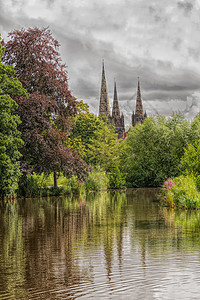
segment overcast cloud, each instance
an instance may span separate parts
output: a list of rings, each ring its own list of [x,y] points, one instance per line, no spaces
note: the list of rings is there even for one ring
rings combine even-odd
[[[111,106],[113,100],[114,78],[116,78],[120,108],[126,118],[126,125],[131,122],[130,116],[135,107],[137,77],[140,77],[143,105],[148,114],[162,113],[168,116],[174,111],[184,112],[185,116],[190,120],[199,112],[200,104],[200,1],[174,0],[163,1],[159,0],[148,1],[144,0],[47,0],[0,0],[0,30],[2,37],[6,38],[9,31],[23,27],[38,26],[49,26],[54,36],[61,44],[61,49],[62,58],[68,67],[69,85],[74,96],[90,104],[91,111],[98,114],[100,91],[102,59],[104,59],[108,91]]]

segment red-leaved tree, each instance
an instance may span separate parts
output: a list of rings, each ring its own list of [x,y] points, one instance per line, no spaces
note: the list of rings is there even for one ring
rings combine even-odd
[[[66,70],[66,66],[62,63],[61,57],[58,51],[60,44],[53,38],[49,28],[30,28],[12,31],[9,35],[10,39],[2,44],[5,48],[5,52],[2,60],[6,64],[14,66],[16,75],[30,94],[29,100],[22,97],[14,98],[19,105],[18,112],[22,121],[20,128],[25,145],[22,152],[23,156],[21,164],[21,171],[25,174],[35,171],[39,173],[43,172],[48,173],[53,172],[63,172],[67,174],[76,174],[80,177],[84,176],[86,169],[86,165],[78,155],[76,151],[72,149],[67,141],[67,136],[71,130],[72,122],[71,116],[77,114],[77,102],[72,96],[68,86],[68,79]]]

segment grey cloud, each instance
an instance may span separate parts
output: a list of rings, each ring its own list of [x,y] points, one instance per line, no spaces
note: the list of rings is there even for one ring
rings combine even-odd
[[[185,14],[187,14],[191,12],[194,6],[191,2],[187,1],[178,1],[177,4],[178,8],[182,9],[183,10]]]
[[[192,71],[185,70],[183,69],[181,70],[173,68],[171,71],[170,78],[168,72],[161,76],[156,69],[154,73],[153,68],[150,64],[149,66],[143,67],[140,78],[141,88],[143,96],[146,100],[152,99],[159,99],[162,101],[168,99],[169,97],[177,99],[178,98],[186,99],[186,97],[190,95],[192,91],[199,90],[200,86],[200,75]],[[137,74],[138,76],[137,68],[129,68],[122,65],[118,66],[117,83],[118,94],[120,101],[128,100],[136,98],[137,80]],[[113,96],[113,80],[107,80],[108,89],[111,100]],[[109,69],[113,66],[109,64],[106,68],[106,75],[110,72],[114,73],[115,68]]]
[[[12,6],[21,6],[23,4],[24,0],[11,0]]]
[[[15,21],[12,20],[12,18],[10,18],[9,14],[7,14],[1,2],[0,3],[0,33],[2,38],[5,39],[7,37],[7,33],[15,28],[15,23],[16,25]]]
[[[100,92],[100,86],[96,87],[93,85],[91,85],[91,81],[90,78],[84,79],[85,78],[81,78],[76,81],[76,93],[79,95],[84,94],[84,97],[87,99],[93,97],[97,97],[97,96]]]
[[[35,13],[34,17],[21,7],[22,11],[12,16],[9,12],[9,8],[6,13],[0,8],[1,28],[5,33],[16,28],[35,26],[49,26],[55,38],[60,42],[62,58],[68,67],[69,85],[73,95],[88,102],[92,110],[97,112],[100,91],[102,59],[104,58],[105,62],[106,77],[110,102],[112,106],[113,96],[114,78],[116,78],[120,106],[124,112],[127,108],[128,113],[134,109],[137,87],[137,76],[140,76],[142,95],[145,107],[149,102],[149,110],[153,112],[159,104],[162,111],[170,99],[181,99],[185,103],[188,96],[199,90],[200,76],[198,69],[194,70],[190,64],[194,60],[198,67],[199,51],[195,37],[199,35],[196,25],[183,15],[191,12],[193,8],[189,1],[178,1],[170,0],[163,4],[160,0],[152,0],[150,6],[145,0],[135,1],[118,1],[114,4],[109,1],[82,1],[82,6],[76,8],[76,1],[67,1],[43,0],[46,6],[43,19],[40,14]],[[29,0],[13,1],[15,6],[22,4],[26,6]],[[188,26],[189,34],[184,36],[184,26]],[[190,38],[190,32],[194,33],[194,37]],[[54,8],[56,13],[51,13]],[[183,21],[188,23],[184,25]],[[156,103],[155,107],[152,103]]]
[[[176,99],[182,99],[184,102],[188,96],[194,91],[198,91],[200,88],[200,75],[193,71],[189,71],[186,69],[179,70],[174,68],[173,66],[169,77],[168,70],[162,77],[157,70],[153,71],[155,69],[150,65],[143,67],[140,79],[141,90],[142,94],[142,98],[146,101],[158,99],[161,102],[168,100],[169,98]],[[121,103],[127,100],[132,100],[136,99],[137,79],[137,69],[125,67],[122,65],[117,68],[122,72],[118,74],[117,81],[118,96]],[[113,97],[113,82],[108,82],[109,92],[109,96],[111,100]],[[110,69],[106,68],[106,72],[108,73]]]
[[[182,39],[179,37],[177,38],[176,38],[173,44],[174,49],[178,51],[179,51],[183,43]]]
[[[171,98],[172,99],[183,99],[184,102],[186,99],[191,93],[187,91],[181,91],[183,92],[170,90],[165,91],[161,90],[157,89],[159,90],[148,91],[144,93],[142,93],[143,99],[146,101],[159,99],[160,102],[163,102]]]
[[[199,49],[194,48],[190,47],[188,47],[188,51],[189,57],[191,57],[195,60],[199,60],[200,56],[200,54]]]
[[[45,0],[48,6],[49,4],[50,8],[55,2],[56,4],[56,0]]]
[[[168,18],[167,14],[163,13],[162,8],[163,7],[161,7],[156,3],[153,4],[155,5],[149,5],[148,9],[149,13],[153,18],[153,20],[157,23],[162,23],[162,24],[164,27],[167,22],[169,18]]]

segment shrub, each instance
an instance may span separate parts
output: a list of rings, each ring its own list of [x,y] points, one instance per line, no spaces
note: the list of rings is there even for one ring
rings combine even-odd
[[[53,175],[51,174],[47,176],[43,174],[39,175],[34,173],[34,174],[23,177],[20,178],[19,185],[18,194],[17,192],[18,197],[30,197],[43,196],[58,195],[74,193],[83,193],[84,187],[84,182],[77,179],[77,177],[73,175],[72,177],[68,178],[67,178],[62,175],[58,178],[58,187],[53,187]]]
[[[200,195],[197,189],[195,180],[193,177],[185,176],[181,175],[181,176],[174,178],[170,178],[166,181],[164,183],[162,189],[161,195],[161,199],[164,204],[168,206],[175,207],[188,208],[195,209],[200,207]]]
[[[58,185],[64,187],[68,194],[69,193],[78,194],[83,192],[84,188],[84,185],[85,181],[83,180],[78,180],[77,176],[73,175],[69,178],[67,178],[62,175],[58,178]]]
[[[113,172],[108,174],[109,182],[109,187],[112,188],[116,189],[119,188],[124,188],[126,185],[126,175],[120,171],[120,170],[117,166],[113,171]]]
[[[17,196],[22,197],[28,197],[39,196],[41,192],[41,178],[35,174],[32,175],[24,176],[21,177],[19,181],[19,185],[17,193]]]
[[[57,186],[59,187],[53,187],[47,188],[49,187],[41,188],[40,192],[40,196],[44,197],[47,196],[57,196],[61,195],[70,194],[69,190],[68,189],[68,188],[61,186]]]
[[[108,187],[109,181],[108,177],[107,177],[105,172],[103,171],[97,170],[99,171],[95,171],[90,173],[89,174],[88,180],[85,183],[85,187],[87,191],[97,191],[106,190]]]
[[[200,192],[200,175],[196,175],[198,176],[195,176],[195,180],[196,186],[198,191]]]

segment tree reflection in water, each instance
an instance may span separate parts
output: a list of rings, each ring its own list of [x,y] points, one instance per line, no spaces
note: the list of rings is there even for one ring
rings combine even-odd
[[[122,282],[128,281],[128,271],[127,262],[133,265],[139,266],[146,270],[147,266],[146,259],[154,258],[170,251],[176,252],[199,250],[200,211],[176,211],[161,207],[155,202],[157,190],[153,189],[131,189],[126,191],[113,191],[93,194],[89,194],[86,198],[72,196],[55,198],[32,199],[20,200],[10,203],[1,203],[0,216],[0,298],[29,299],[33,297],[40,299],[55,299],[63,294],[70,299],[86,294],[91,289],[98,293],[98,286],[103,289],[106,282],[113,289],[117,278],[122,278]]]

